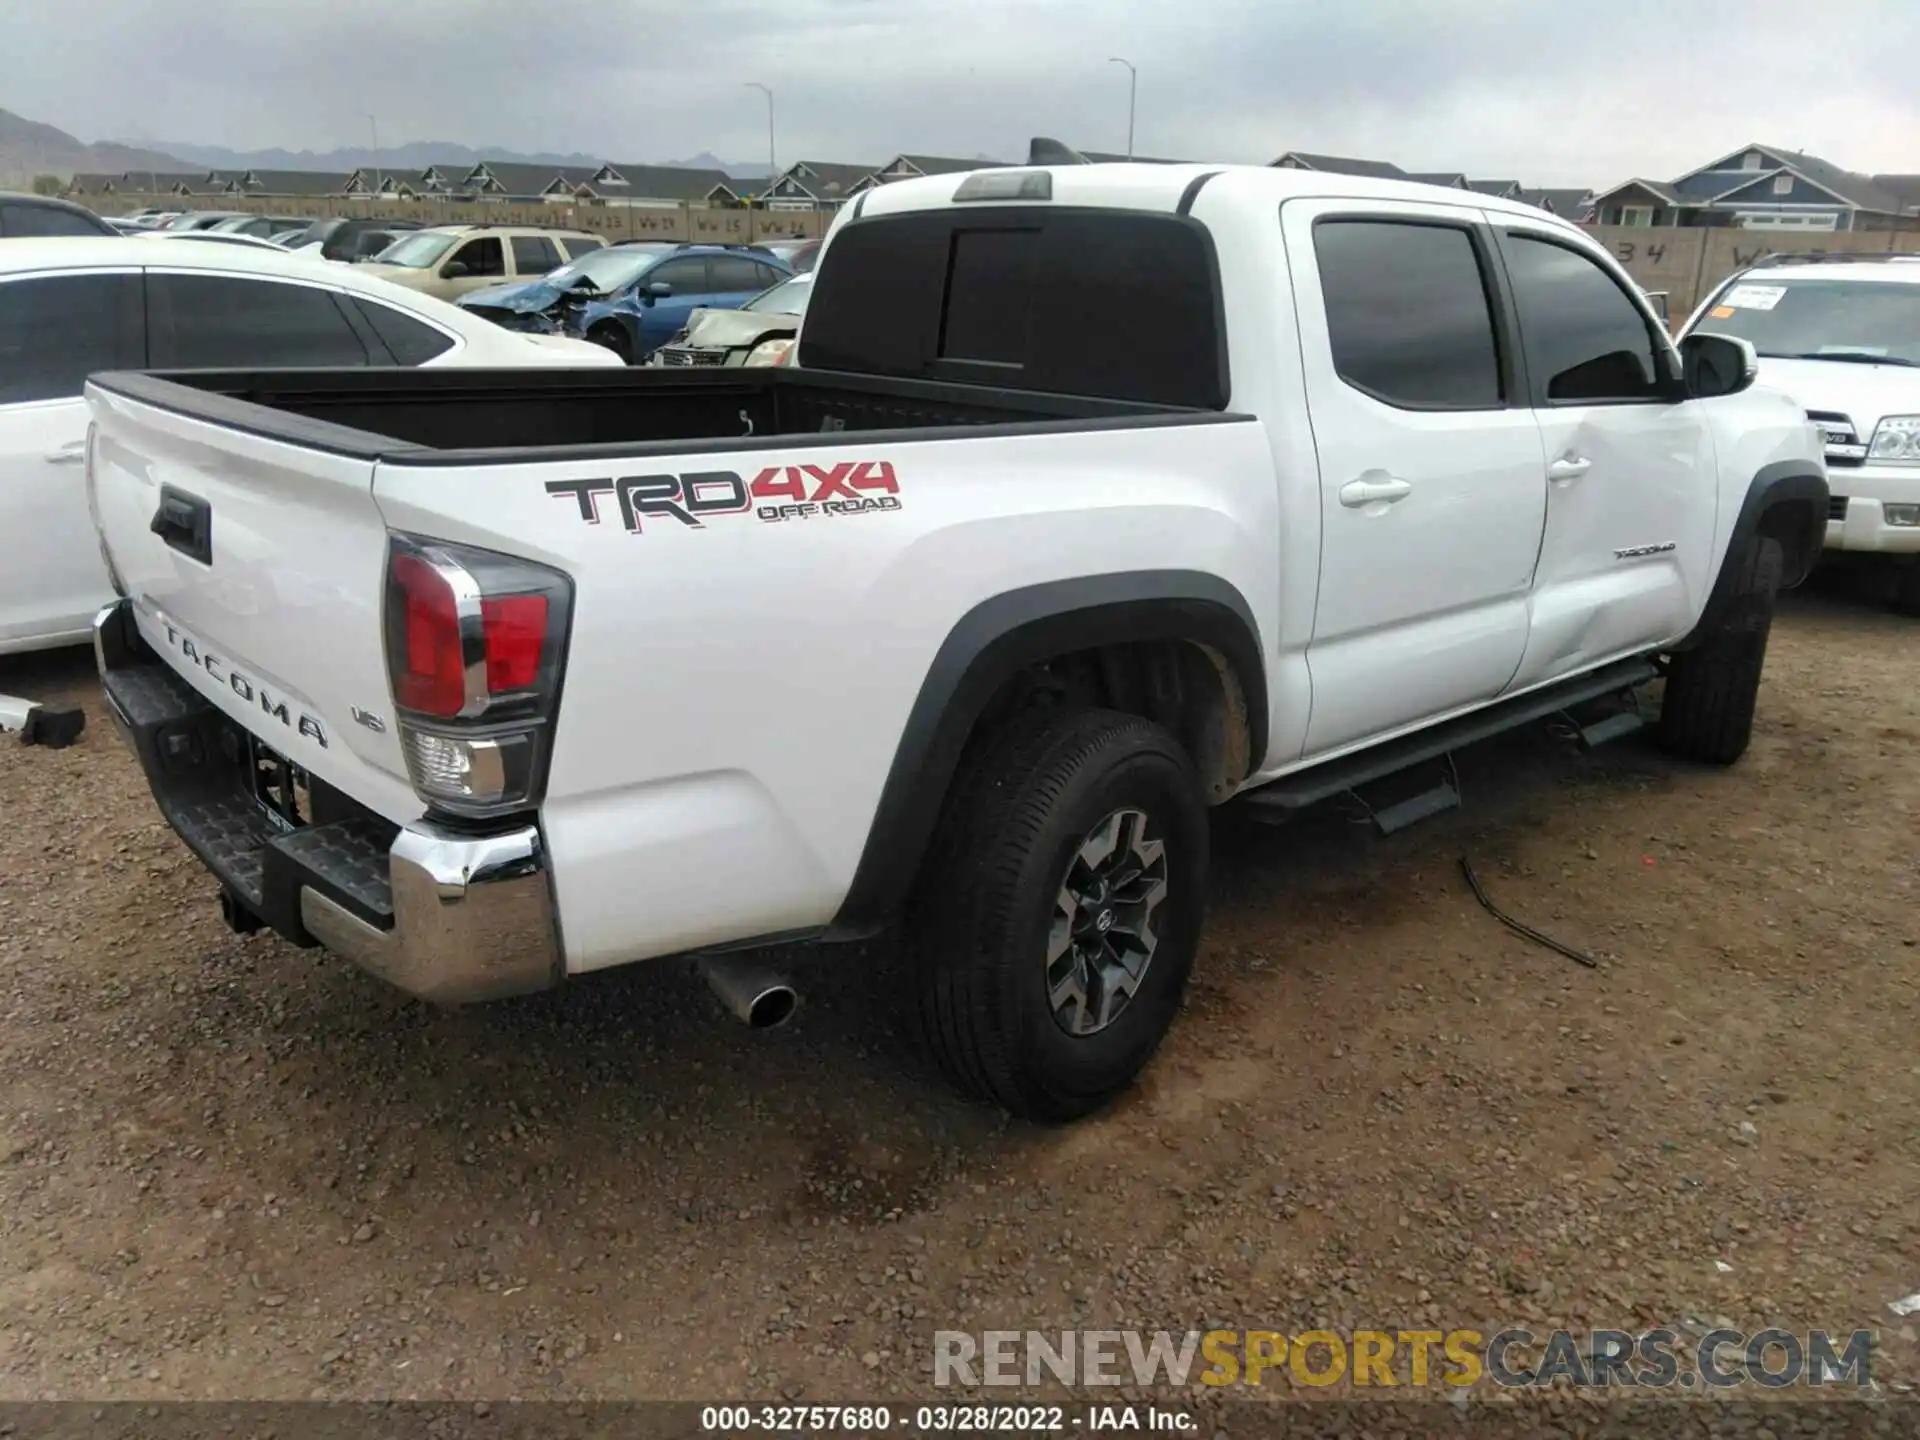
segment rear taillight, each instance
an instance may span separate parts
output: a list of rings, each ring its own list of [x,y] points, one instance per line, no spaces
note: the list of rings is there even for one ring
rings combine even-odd
[[[385,614],[386,651],[402,746],[415,790],[429,803],[461,816],[486,818],[539,803],[570,615],[571,583],[560,571],[494,552],[396,534],[390,543]]]

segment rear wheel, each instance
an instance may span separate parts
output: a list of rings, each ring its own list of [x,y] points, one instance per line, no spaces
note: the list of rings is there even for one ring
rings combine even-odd
[[[619,327],[611,325],[601,325],[588,332],[585,338],[611,350],[618,355],[623,363],[631,365],[633,361],[631,346],[625,334]]]
[[[1783,550],[1778,540],[1756,535],[1741,559],[1732,602],[1715,631],[1693,648],[1674,655],[1669,665],[1658,735],[1663,748],[1687,758],[1723,765],[1736,761],[1748,747],[1774,609],[1783,569]]]
[[[1164,729],[1136,716],[1097,710],[1046,713],[1018,722],[977,745],[957,776],[917,886],[908,935],[919,1032],[940,1068],[960,1087],[1026,1118],[1058,1122],[1090,1113],[1129,1086],[1162,1040],[1178,1009],[1194,956],[1203,914],[1208,840],[1207,811],[1199,782],[1180,744]]]

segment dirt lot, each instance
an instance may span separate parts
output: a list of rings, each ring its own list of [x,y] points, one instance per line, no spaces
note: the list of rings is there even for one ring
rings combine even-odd
[[[1790,598],[1775,633],[1754,749],[1726,774],[1671,763],[1634,739],[1587,756],[1535,733],[1463,757],[1467,809],[1385,841],[1336,811],[1283,831],[1220,819],[1215,907],[1186,1016],[1140,1090],[1111,1114],[1063,1132],[1027,1128],[953,1098],[899,1055],[861,955],[829,951],[801,961],[811,1002],[790,1030],[758,1035],[731,1025],[678,963],[611,974],[532,1001],[450,1014],[418,1007],[325,955],[222,930],[206,875],[165,827],[94,700],[84,654],[0,664],[0,690],[87,699],[93,724],[70,751],[0,750],[0,1397],[871,1397],[926,1393],[934,1328],[1530,1326],[1880,1327],[1879,1381],[1913,1381],[1920,1347],[1886,1302],[1920,1289],[1920,903],[1914,873],[1920,698],[1915,628],[1843,592]],[[1500,905],[1604,959],[1593,972],[1506,932],[1470,898],[1455,867],[1468,854]]]

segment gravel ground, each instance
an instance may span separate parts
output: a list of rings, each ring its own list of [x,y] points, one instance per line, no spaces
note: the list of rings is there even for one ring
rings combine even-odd
[[[521,1002],[450,1013],[414,1005],[325,955],[221,928],[208,878],[164,825],[97,705],[84,653],[0,663],[0,691],[85,699],[91,728],[71,750],[0,749],[0,1398],[851,1398],[928,1394],[935,1328],[1279,1328],[1733,1325],[1879,1329],[1878,1380],[1913,1381],[1920,1347],[1886,1303],[1920,1289],[1920,1061],[1913,850],[1920,712],[1912,625],[1828,586],[1784,602],[1751,753],[1728,773],[1675,764],[1633,739],[1585,756],[1535,732],[1463,756],[1466,809],[1383,841],[1336,809],[1281,830],[1219,818],[1214,909],[1185,1018],[1138,1090],[1108,1114],[1065,1131],[1030,1128],[950,1096],[893,1043],[861,953],[797,956],[810,1001],[792,1028],[760,1035],[729,1024],[681,963],[641,966]],[[1457,870],[1467,855],[1501,906],[1602,959],[1591,971],[1507,932],[1473,902]]]

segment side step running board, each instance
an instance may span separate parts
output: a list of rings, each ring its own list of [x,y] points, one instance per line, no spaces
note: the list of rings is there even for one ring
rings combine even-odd
[[[1541,688],[1397,740],[1277,779],[1245,795],[1244,804],[1288,811],[1299,810],[1525,724],[1550,717],[1582,703],[1631,688],[1654,678],[1658,672],[1651,662],[1639,658],[1622,661],[1564,682]],[[1611,719],[1590,727],[1583,737],[1589,745],[1613,737]],[[1434,796],[1435,810],[1451,808]],[[1616,734],[1638,726],[1622,725]]]

